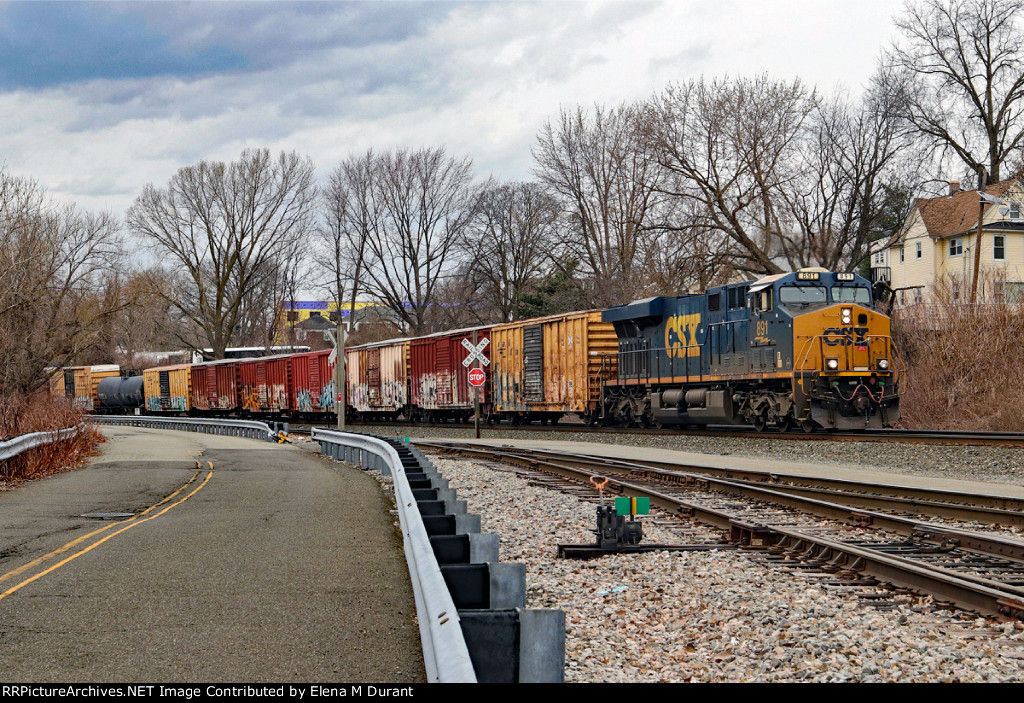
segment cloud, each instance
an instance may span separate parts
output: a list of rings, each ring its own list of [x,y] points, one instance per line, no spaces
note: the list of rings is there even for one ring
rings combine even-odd
[[[310,154],[323,176],[348,154],[370,148],[446,146],[451,154],[473,157],[479,175],[529,179],[532,147],[541,124],[564,106],[643,99],[671,81],[704,75],[775,73],[783,79],[800,74],[809,84],[863,81],[884,38],[872,34],[899,0],[866,0],[854,8],[800,1],[784,13],[742,0],[723,0],[713,5],[694,0],[662,2],[278,3],[38,3],[5,5],[0,11],[0,157],[10,170],[34,175],[56,193],[87,206],[124,211],[145,183],[163,184],[181,167],[203,159],[232,160],[247,146],[260,146]],[[847,48],[841,57],[829,48],[841,40]]]

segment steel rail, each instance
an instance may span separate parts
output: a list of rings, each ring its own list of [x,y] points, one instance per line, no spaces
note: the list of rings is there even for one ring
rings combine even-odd
[[[811,498],[829,499],[846,506],[866,509],[900,509],[917,512],[935,517],[997,525],[1024,526],[1024,499],[978,493],[916,487],[899,484],[880,484],[863,481],[783,473],[778,471],[737,468],[652,460],[625,460],[612,457],[599,457],[535,447],[531,452],[554,461],[579,462],[602,467],[605,471],[626,473],[639,477],[647,474],[668,481],[678,478],[693,481],[693,474],[722,478],[756,487],[770,484],[773,490]],[[416,441],[425,446],[465,446],[456,441],[428,441]]]
[[[739,527],[741,533],[762,540],[768,535],[783,536],[812,545],[836,561],[841,555],[851,567],[890,582],[935,593],[967,609],[979,609],[990,613],[1024,615],[1024,588],[997,582],[981,576],[956,572],[933,565],[923,565],[910,559],[781,526],[749,523],[742,517],[684,499],[638,483],[614,479],[624,495],[647,496],[655,506],[733,531]],[[703,486],[756,500],[761,500],[815,515],[891,531],[942,546],[953,545],[964,550],[1017,560],[1024,566],[1024,542],[940,526],[878,512],[862,510],[817,499],[790,495],[770,488],[702,475],[678,473]],[[534,456],[530,450],[473,446],[466,453],[488,455],[502,460],[520,462],[535,469],[550,471],[569,478],[598,476],[598,469],[605,469],[601,459],[593,459],[594,468],[573,468],[566,457],[558,457],[559,461]]]

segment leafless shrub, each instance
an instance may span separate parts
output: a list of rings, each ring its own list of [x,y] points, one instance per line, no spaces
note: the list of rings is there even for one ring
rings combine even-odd
[[[955,282],[946,280],[937,287],[933,302],[898,308],[893,312],[893,337],[907,367],[901,402],[904,425],[916,428],[1024,431],[1024,415],[1020,409],[1020,398],[1024,397],[1024,347],[1018,342],[1024,335],[1024,305],[1011,302],[993,302],[970,305],[957,299]],[[989,295],[978,296],[982,300],[994,298],[991,280],[983,283]]]
[[[94,454],[96,445],[103,441],[103,436],[88,425],[85,431],[70,439],[36,448],[5,462],[0,462],[0,490],[25,480],[29,480],[76,468],[82,464],[86,458]],[[51,397],[45,390],[26,395],[21,394],[6,398],[0,410],[0,442],[19,435],[65,428],[79,425],[84,420],[84,412],[73,408],[65,399]]]

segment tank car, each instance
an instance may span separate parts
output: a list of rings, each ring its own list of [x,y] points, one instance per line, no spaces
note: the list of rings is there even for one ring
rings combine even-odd
[[[899,384],[889,318],[875,309],[869,281],[853,273],[835,273],[820,269],[806,269],[709,289],[705,293],[647,299],[605,310],[602,319],[613,324],[618,338],[617,369],[608,364],[603,373],[602,420],[629,425],[681,426],[719,424],[749,424],[761,431],[770,426],[785,430],[797,424],[807,432],[817,427],[847,429],[890,426],[899,420]]]

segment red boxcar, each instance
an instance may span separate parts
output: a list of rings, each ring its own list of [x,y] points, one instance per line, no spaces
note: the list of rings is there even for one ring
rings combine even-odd
[[[237,365],[241,407],[242,411],[251,413],[284,412],[289,410],[289,355],[277,355],[257,358],[238,360]]]
[[[468,373],[472,365],[466,367],[462,362],[470,355],[467,345],[472,345],[475,332],[478,345],[486,343],[483,354],[489,362],[491,326],[439,333],[410,341],[410,403],[424,419],[447,418],[465,420],[472,416],[474,404],[473,388],[468,381]],[[481,417],[485,417],[490,414],[490,364],[482,366],[486,376],[485,384],[480,388]]]
[[[329,362],[330,350],[296,354],[289,357],[291,380],[289,391],[290,410],[300,413],[316,413],[333,412],[334,408],[335,389],[333,377],[334,364]]]
[[[236,411],[239,405],[238,398],[238,360],[221,360],[192,365],[191,373],[192,379],[192,407],[201,411],[226,413]]]

